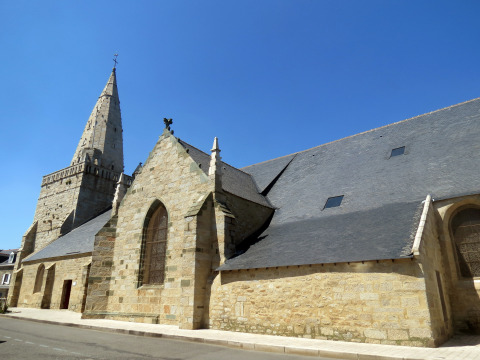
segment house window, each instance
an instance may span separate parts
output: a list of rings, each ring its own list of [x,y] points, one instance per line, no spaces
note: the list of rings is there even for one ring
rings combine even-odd
[[[325,204],[324,209],[341,206],[342,201],[344,196],[342,194],[341,196],[337,196],[328,198]]]
[[[452,234],[454,239],[454,243],[456,247],[457,257],[461,275],[464,277],[476,277],[480,276],[480,208],[467,208],[457,213],[452,220],[451,225]]]
[[[391,154],[390,157],[394,157],[396,156],[403,155],[405,152],[405,146],[400,147],[396,148],[395,148],[391,150]]]
[[[7,285],[11,282],[10,281],[11,274],[7,274],[7,273],[3,275],[1,284],[3,285]]]
[[[40,292],[42,288],[44,274],[45,266],[42,264],[38,266],[37,272],[34,287],[34,293]]]
[[[8,259],[8,263],[13,263],[14,261],[14,255],[16,255],[12,252],[11,252]]]
[[[166,208],[161,202],[157,201],[152,207],[145,220],[142,249],[143,258],[141,262],[142,267],[140,283],[141,285],[148,284],[154,285],[163,284],[165,276],[165,270],[166,248],[168,225],[168,214]]]

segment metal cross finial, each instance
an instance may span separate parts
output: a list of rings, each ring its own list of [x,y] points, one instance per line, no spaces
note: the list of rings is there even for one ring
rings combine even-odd
[[[113,58],[114,63],[114,67],[115,69],[118,62],[117,60],[118,54],[119,53],[115,54],[114,55],[114,60]]]

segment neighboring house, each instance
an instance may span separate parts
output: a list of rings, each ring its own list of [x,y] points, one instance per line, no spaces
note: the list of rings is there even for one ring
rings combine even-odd
[[[23,238],[10,287],[9,300],[11,306],[68,309],[84,313],[83,318],[102,318],[175,325],[187,329],[206,328],[323,339],[416,346],[438,346],[458,331],[480,331],[480,173],[480,99],[476,99],[289,155],[239,169],[221,161],[217,138],[209,155],[173,135],[167,118],[165,129],[142,167],[136,169],[134,178],[123,174],[122,124],[114,69],[90,116],[69,167],[44,176],[33,222]]]
[[[16,256],[18,249],[11,249],[9,250],[0,250],[0,298],[7,298],[8,294],[8,291],[14,267]]]

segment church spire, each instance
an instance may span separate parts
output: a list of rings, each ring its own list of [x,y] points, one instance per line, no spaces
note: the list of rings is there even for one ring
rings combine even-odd
[[[100,166],[116,172],[123,172],[123,150],[122,127],[119,96],[118,95],[116,76],[116,67],[112,71],[106,85],[98,99],[88,120],[73,157],[71,165],[85,162]]]
[[[216,194],[222,192],[222,165],[219,146],[217,137],[214,138],[213,146],[211,150],[211,155],[209,167],[208,174],[211,180]]]

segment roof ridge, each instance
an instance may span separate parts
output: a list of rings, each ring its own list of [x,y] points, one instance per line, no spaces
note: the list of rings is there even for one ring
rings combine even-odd
[[[302,151],[297,152],[293,153],[292,153],[275,158],[267,160],[257,163],[246,166],[241,169],[245,169],[254,166],[266,163],[272,161],[277,160],[288,157],[289,156],[293,156]],[[317,147],[320,146],[322,145],[317,145]],[[305,151],[304,149],[303,151]]]
[[[194,146],[179,138],[177,138],[178,141],[193,148],[207,156],[210,157],[210,155],[204,151]],[[221,159],[222,164],[224,164],[247,175],[252,177],[253,179],[252,175],[226,162],[222,160]]]
[[[244,167],[242,168],[244,169],[248,167],[254,166],[266,163],[271,161],[278,160],[285,157],[295,155],[302,153],[334,143],[351,138],[368,133],[382,129],[419,118],[428,115],[453,108],[462,105],[475,101],[480,100],[480,96],[476,98],[452,105],[419,115],[392,123],[368,130],[355,134],[348,136],[322,144],[303,150],[285,155],[272,159],[267,160]]]

